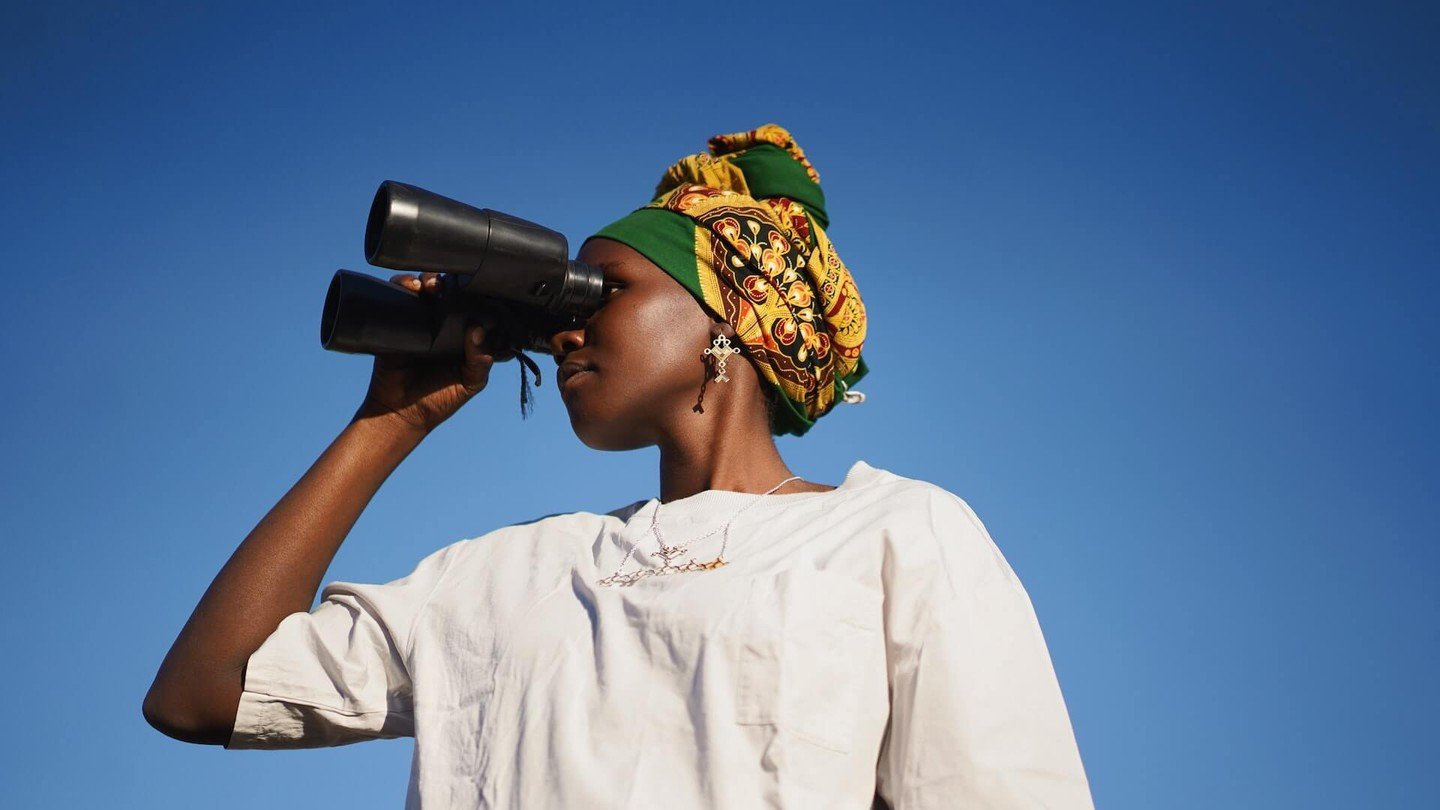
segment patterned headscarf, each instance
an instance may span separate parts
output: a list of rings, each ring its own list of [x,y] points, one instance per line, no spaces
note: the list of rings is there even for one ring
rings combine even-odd
[[[853,279],[823,230],[829,226],[819,176],[788,131],[772,123],[751,131],[711,137],[708,154],[689,155],[667,169],[655,191],[654,201],[594,234],[629,245],[676,278],[710,311],[735,328],[738,338],[764,380],[780,392],[775,433],[801,435],[868,371],[860,355],[866,332],[866,312]]]

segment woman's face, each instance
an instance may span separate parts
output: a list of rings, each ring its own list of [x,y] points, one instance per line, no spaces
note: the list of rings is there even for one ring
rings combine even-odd
[[[604,450],[625,450],[654,445],[665,432],[679,427],[678,420],[691,415],[707,373],[703,350],[710,344],[712,317],[678,281],[634,249],[609,239],[588,239],[577,256],[577,261],[604,268],[606,281],[617,285],[582,328],[558,333],[550,341],[558,366],[557,381],[575,433],[588,447]]]

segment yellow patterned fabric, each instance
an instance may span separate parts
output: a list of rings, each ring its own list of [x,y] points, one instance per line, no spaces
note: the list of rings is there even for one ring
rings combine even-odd
[[[651,205],[686,215],[696,221],[695,252],[704,303],[732,325],[764,377],[780,388],[787,398],[804,406],[805,415],[812,420],[833,406],[836,379],[848,376],[856,368],[865,337],[866,313],[853,279],[823,231],[809,223],[805,210],[785,198],[757,201],[739,193],[689,183],[676,188]]]
[[[710,138],[710,153],[687,156],[666,170],[649,205],[595,234],[631,245],[684,283],[708,309],[731,325],[762,378],[782,393],[788,412],[776,432],[802,434],[867,370],[860,356],[866,333],[866,312],[854,280],[823,229],[828,223],[817,173],[787,130],[770,123],[754,130]],[[688,246],[676,227],[690,231]],[[659,211],[680,216],[654,216]]]
[[[744,172],[734,163],[733,156],[760,144],[770,144],[786,151],[805,171],[811,182],[817,185],[821,182],[818,174],[788,131],[774,124],[767,124],[747,132],[712,136],[708,143],[711,154],[696,154],[683,158],[666,171],[655,191],[656,198],[681,184],[695,184],[750,195]]]

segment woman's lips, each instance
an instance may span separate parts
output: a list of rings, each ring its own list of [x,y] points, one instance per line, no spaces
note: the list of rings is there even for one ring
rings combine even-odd
[[[557,383],[562,385],[568,377],[578,372],[586,370],[590,367],[587,364],[575,359],[569,359],[559,365],[557,369]]]
[[[562,372],[559,384],[559,386],[562,391],[566,390],[573,385],[573,381],[586,375],[593,371],[590,369],[587,368],[583,369],[579,369]]]

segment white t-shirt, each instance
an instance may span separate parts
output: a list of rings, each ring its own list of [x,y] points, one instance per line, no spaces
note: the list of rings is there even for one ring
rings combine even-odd
[[[1048,652],[1027,593],[975,515],[962,500],[937,486],[856,463],[837,490],[768,496],[712,490],[664,504],[658,519],[666,543],[678,546],[718,528],[744,507],[730,528],[724,568],[645,578],[629,588],[598,585],[638,545],[625,570],[662,565],[651,526],[654,498],[607,514],[578,513],[553,516],[455,543],[430,555],[407,577],[385,584],[329,583],[316,610],[289,615],[250,658],[230,749],[319,747],[410,734],[416,739],[406,808],[725,808],[870,808],[876,794],[897,810],[944,808],[1092,808],[1088,785]],[[717,556],[721,533],[690,547],[688,556],[703,562]]]

